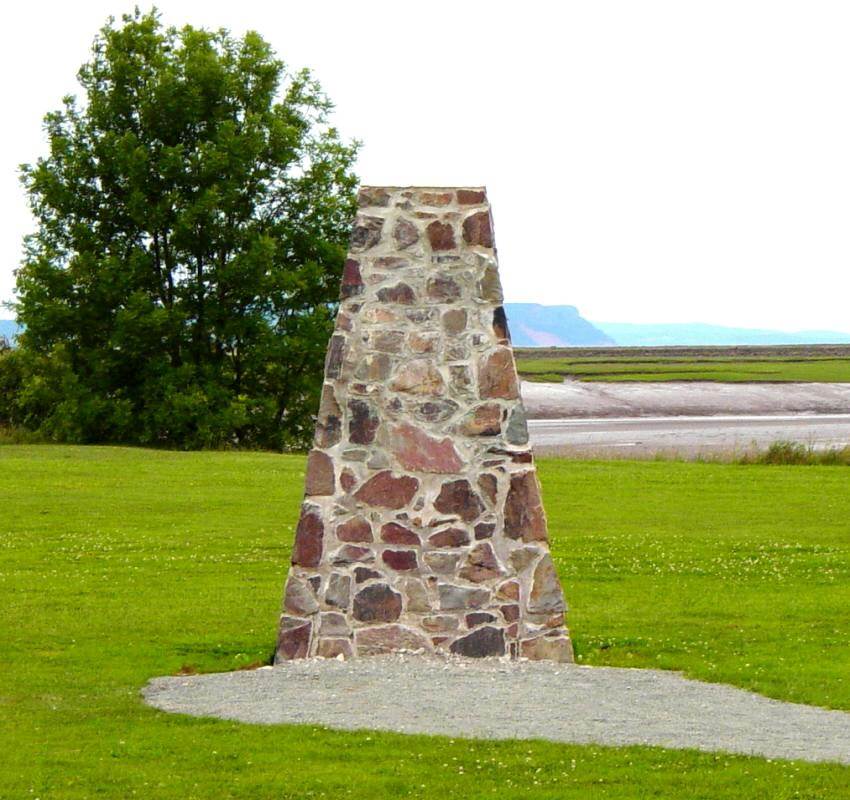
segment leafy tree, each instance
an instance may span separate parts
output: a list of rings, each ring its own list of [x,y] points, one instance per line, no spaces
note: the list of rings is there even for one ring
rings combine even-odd
[[[332,324],[357,182],[352,170],[357,144],[344,142],[327,122],[331,103],[307,70],[291,74],[256,32],[236,40],[227,31],[163,28],[156,12],[137,12],[117,27],[111,19],[94,41],[91,60],[78,71],[86,102],[65,97],[62,109],[45,116],[50,155],[20,169],[38,227],[25,241],[25,259],[17,274],[17,316],[25,329],[19,340],[23,377],[16,415],[44,433],[62,440],[158,443],[187,447],[228,445],[282,447],[302,445],[309,437],[320,388],[322,360]]]

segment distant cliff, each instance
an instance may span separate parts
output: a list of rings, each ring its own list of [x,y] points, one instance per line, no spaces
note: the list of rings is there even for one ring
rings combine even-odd
[[[528,303],[506,303],[505,307],[513,345],[529,347],[540,346],[581,346],[614,345],[615,341],[580,315],[576,307],[567,305],[550,306]]]
[[[821,330],[787,332],[772,330],[728,327],[697,323],[663,324],[608,323],[596,322],[596,326],[622,346],[686,346],[719,345],[843,344],[850,343],[850,333]]]

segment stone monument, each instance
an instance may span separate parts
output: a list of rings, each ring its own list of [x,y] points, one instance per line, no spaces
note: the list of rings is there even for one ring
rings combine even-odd
[[[305,496],[297,528],[278,635],[276,662],[313,656],[345,658],[403,651],[448,652],[464,656],[504,656],[572,661],[572,646],[565,626],[563,593],[549,552],[546,524],[502,301],[490,208],[483,188],[421,188],[363,187],[343,275],[339,310],[328,350],[314,446],[307,459]]]

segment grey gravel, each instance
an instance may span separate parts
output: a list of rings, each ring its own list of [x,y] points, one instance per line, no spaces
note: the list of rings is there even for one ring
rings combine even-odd
[[[537,738],[563,742],[614,745],[650,745],[756,755],[771,758],[850,763],[850,713],[773,700],[729,686],[693,681],[667,671],[589,667],[525,661],[441,659],[408,654],[350,661],[304,660],[253,671],[155,678],[142,690],[147,703],[163,711],[265,724],[317,724],[339,729],[366,729],[492,739]]]

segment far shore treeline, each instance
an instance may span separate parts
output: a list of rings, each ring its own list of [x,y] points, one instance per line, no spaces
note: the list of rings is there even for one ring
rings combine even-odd
[[[25,239],[13,310],[22,329],[14,349],[0,346],[0,427],[58,441],[147,444],[186,448],[234,446],[282,449],[303,447],[309,440],[321,382],[321,366],[332,325],[357,185],[353,169],[358,143],[344,141],[328,122],[331,102],[307,71],[290,72],[256,32],[235,39],[226,31],[163,27],[156,12],[110,20],[95,38],[90,59],[77,73],[83,98],[65,97],[61,109],[46,115],[47,154],[20,169],[37,230]]]

